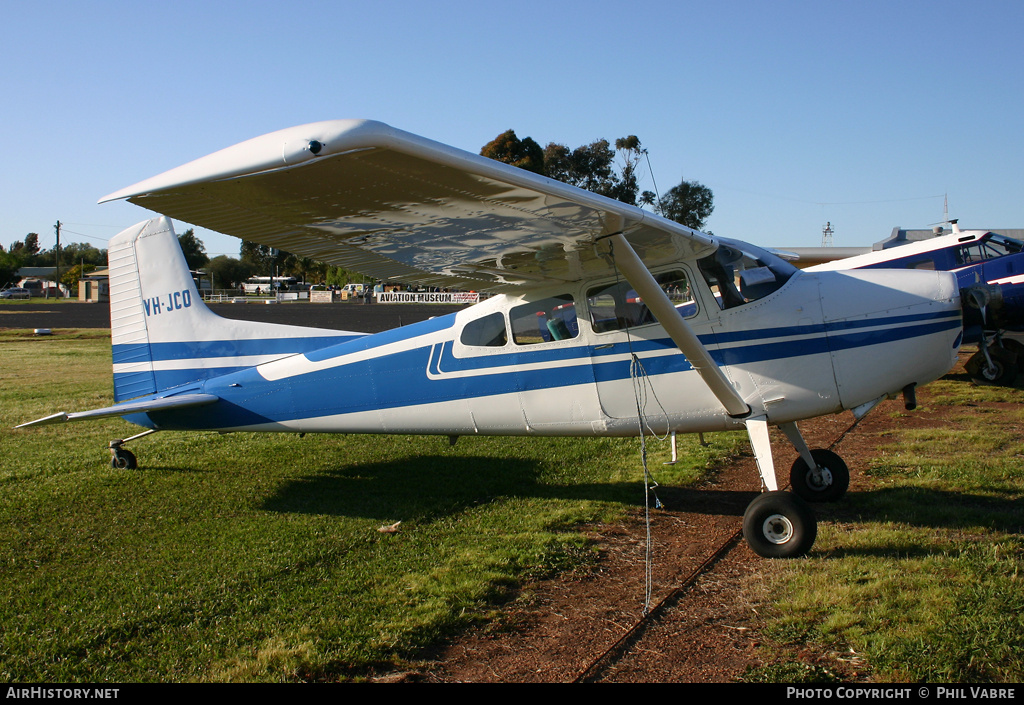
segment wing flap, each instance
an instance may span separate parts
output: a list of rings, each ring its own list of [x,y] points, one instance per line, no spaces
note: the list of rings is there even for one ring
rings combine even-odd
[[[114,406],[73,413],[61,412],[16,426],[17,429],[52,424],[122,416],[153,411],[161,411],[194,407],[211,404],[219,400],[219,396],[208,394],[186,394],[177,396],[123,403]]]

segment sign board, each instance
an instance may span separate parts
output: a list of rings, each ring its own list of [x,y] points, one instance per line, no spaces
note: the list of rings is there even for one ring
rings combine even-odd
[[[375,294],[377,302],[382,303],[432,303],[455,304],[474,304],[479,302],[479,293],[473,292],[448,292],[444,293],[424,292],[379,292]]]

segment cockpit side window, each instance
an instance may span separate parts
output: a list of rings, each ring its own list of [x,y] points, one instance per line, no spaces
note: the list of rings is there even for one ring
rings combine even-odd
[[[720,308],[729,309],[766,297],[783,286],[796,271],[794,267],[781,259],[757,248],[741,249],[733,243],[724,241],[714,253],[698,261],[698,268],[710,288]]]
[[[511,308],[510,315],[513,340],[517,345],[528,345],[570,339],[578,336],[579,330],[574,299],[571,295],[565,294],[535,301]]]
[[[957,264],[962,265],[967,265],[981,262],[986,259],[983,247],[981,243],[972,243],[960,247],[957,253]]]

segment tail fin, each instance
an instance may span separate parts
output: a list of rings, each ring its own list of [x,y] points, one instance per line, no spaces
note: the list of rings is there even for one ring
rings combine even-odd
[[[111,329],[112,333],[115,402],[158,392],[255,365],[288,355],[322,348],[363,335],[358,333],[225,319],[209,311],[199,295],[169,219],[162,217],[133,226],[113,238],[108,245]]]

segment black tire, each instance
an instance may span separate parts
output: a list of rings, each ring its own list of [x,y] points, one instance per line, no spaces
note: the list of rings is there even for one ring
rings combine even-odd
[[[811,453],[821,473],[818,478],[802,458],[798,456],[791,469],[790,482],[793,492],[803,499],[810,502],[834,502],[842,498],[848,490],[850,478],[849,469],[840,456],[826,449],[813,449]]]
[[[1006,349],[994,345],[989,347],[988,352],[993,364],[989,365],[984,353],[980,350],[971,357],[965,365],[966,369],[976,383],[999,386],[1010,386],[1015,382],[1019,369],[1016,354]]]
[[[743,534],[748,544],[755,553],[764,558],[792,558],[805,555],[813,545],[817,532],[817,523],[811,508],[793,493],[781,491],[763,493],[749,505],[744,515]]]
[[[123,449],[119,449],[113,453],[110,463],[112,468],[119,469],[135,470],[138,466],[136,457],[131,451]]]
[[[1003,348],[1016,357],[1017,375],[1024,373],[1024,345],[1017,340],[1004,337],[1001,342]]]
[[[1024,344],[1015,339],[1004,336],[1001,341],[1002,347],[1008,350],[1017,356],[1020,363],[1020,357],[1024,356]]]

